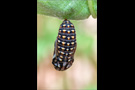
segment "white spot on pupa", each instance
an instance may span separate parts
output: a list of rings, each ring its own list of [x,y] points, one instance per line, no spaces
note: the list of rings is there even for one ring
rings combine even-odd
[[[57,66],[57,63],[53,64],[56,66]]]
[[[71,65],[69,63],[66,68],[69,68]]]
[[[58,67],[60,67],[60,64],[58,64]]]
[[[68,62],[64,62],[63,65],[65,67],[67,63]]]

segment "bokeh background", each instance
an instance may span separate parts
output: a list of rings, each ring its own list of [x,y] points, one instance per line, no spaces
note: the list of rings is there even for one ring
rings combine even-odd
[[[92,16],[91,15],[88,19],[82,20],[70,20],[74,25],[76,30],[77,46],[76,52],[74,56],[74,62],[72,66],[68,69],[65,71],[56,71],[53,66],[52,64],[52,60],[54,48],[54,43],[58,34],[58,32],[60,25],[63,21],[64,20],[55,17],[51,17],[43,15],[39,15],[38,13],[37,18],[37,65],[37,90],[97,90],[97,19],[92,18]]]

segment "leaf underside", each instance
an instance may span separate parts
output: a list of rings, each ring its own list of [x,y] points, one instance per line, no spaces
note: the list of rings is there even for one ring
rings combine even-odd
[[[57,17],[61,19],[65,19],[66,17],[66,19],[75,20],[81,20],[86,19],[91,15],[95,17],[96,17],[95,11],[95,7],[94,9],[89,7],[91,6],[89,5],[93,5],[90,7],[94,7],[92,6],[96,7],[96,3],[92,0],[90,0],[92,2],[89,2],[89,0],[41,0],[37,0],[37,13],[40,14],[50,16]],[[94,14],[92,14],[90,13],[92,12],[90,11],[94,12]]]

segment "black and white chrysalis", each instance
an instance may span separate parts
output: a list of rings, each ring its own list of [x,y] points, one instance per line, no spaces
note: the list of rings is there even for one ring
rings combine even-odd
[[[72,65],[74,61],[74,56],[76,49],[77,45],[76,40],[76,34],[74,26],[69,20],[65,19],[60,26],[57,38],[54,45],[54,51],[52,63],[53,64],[55,69],[59,71],[63,71],[67,69],[72,66]]]

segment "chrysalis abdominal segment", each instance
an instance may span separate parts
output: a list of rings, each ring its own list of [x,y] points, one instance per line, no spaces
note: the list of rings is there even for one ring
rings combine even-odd
[[[57,39],[55,41],[54,47],[54,51],[52,63],[53,64],[55,69],[59,71],[63,71],[71,67],[74,61],[74,56],[76,49],[77,45],[76,40],[76,34],[74,26],[69,20],[65,19],[60,26],[58,33]]]

